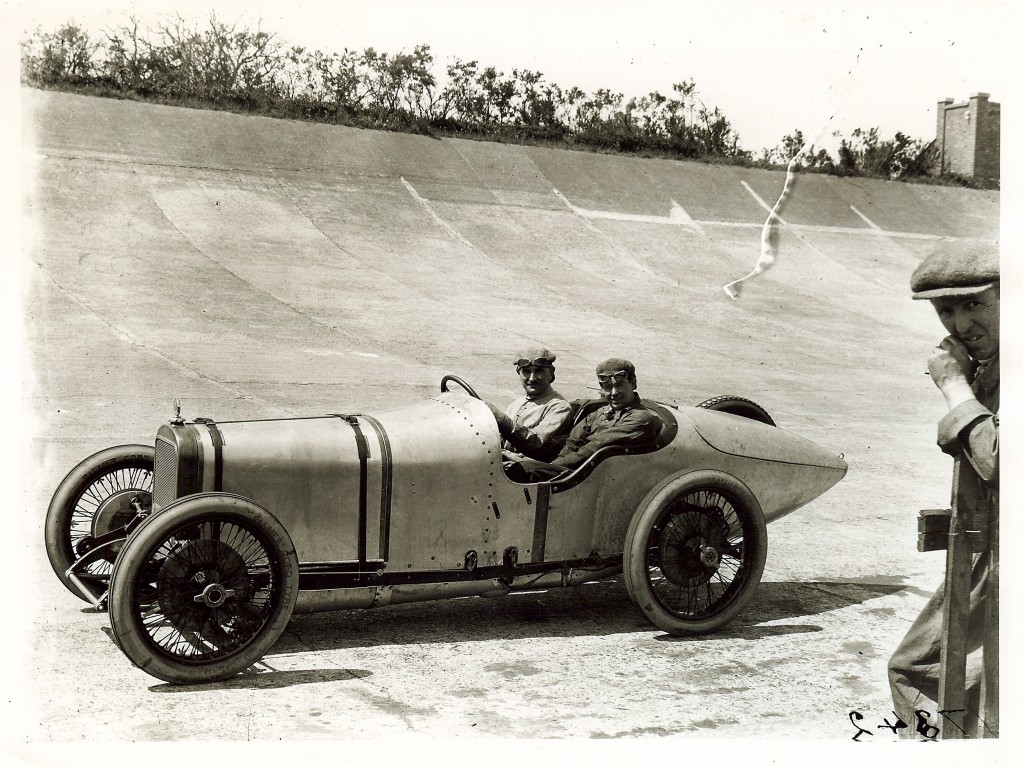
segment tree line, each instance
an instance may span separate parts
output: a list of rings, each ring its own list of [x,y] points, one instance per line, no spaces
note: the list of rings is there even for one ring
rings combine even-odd
[[[784,165],[798,152],[801,169],[838,175],[923,179],[932,176],[938,160],[934,145],[897,133],[891,141],[880,137],[877,129],[855,130],[849,138],[841,136],[837,158],[822,149],[807,147],[801,130],[785,136],[777,147],[762,149],[757,156],[744,148],[726,115],[704,103],[692,78],[674,84],[669,95],[656,91],[634,98],[603,88],[588,94],[576,86],[565,88],[528,69],[513,69],[510,75],[476,61],[453,60],[440,76],[430,45],[416,45],[411,52],[386,53],[370,47],[333,54],[286,44],[274,34],[221,20],[213,13],[202,26],[176,15],[149,28],[134,17],[96,37],[71,20],[50,33],[39,28],[21,40],[21,80],[25,85],[228,110],[386,130],[438,135],[458,135],[505,142],[531,143],[765,167]]]

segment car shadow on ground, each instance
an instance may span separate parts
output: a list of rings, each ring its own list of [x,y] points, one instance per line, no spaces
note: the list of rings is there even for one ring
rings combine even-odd
[[[627,633],[659,632],[630,601],[621,577],[577,587],[534,592],[521,592],[494,599],[477,597],[294,616],[272,652],[282,653],[438,642],[504,640],[591,636]],[[681,638],[663,637],[679,641],[701,641],[731,638],[755,639],[769,636],[820,631],[819,625],[777,623],[817,615],[886,596],[906,587],[893,584],[801,582],[764,582],[740,616],[722,630],[715,633]]]
[[[275,669],[274,656],[292,654],[436,642],[460,642],[593,636],[627,633],[653,633],[655,641],[698,642],[739,639],[754,640],[775,636],[819,632],[822,626],[798,620],[859,604],[903,590],[907,587],[891,583],[835,582],[764,582],[742,614],[719,632],[689,637],[668,636],[647,621],[629,599],[621,577],[572,588],[516,593],[497,599],[473,597],[359,610],[350,610],[294,616],[280,639],[261,661],[242,674],[225,681],[193,685],[155,684],[150,690],[157,693],[185,693],[217,689],[230,690],[275,689],[315,683],[361,679],[373,674],[363,669],[326,668],[288,671]]]
[[[277,670],[264,660],[240,674],[225,681],[188,685],[162,683],[149,687],[150,692],[167,693],[184,693],[209,691],[213,689],[222,690],[258,690],[277,689],[309,684],[331,682],[342,682],[365,678],[372,675],[370,670],[333,668],[298,670]]]

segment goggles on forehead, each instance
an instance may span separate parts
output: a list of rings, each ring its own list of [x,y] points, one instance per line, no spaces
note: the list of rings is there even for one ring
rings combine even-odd
[[[628,382],[629,378],[628,374],[624,371],[617,371],[613,373],[601,373],[597,375],[598,380],[601,388],[605,390],[610,390],[614,384],[622,384]]]
[[[542,358],[532,359],[520,358],[515,365],[517,370],[527,367],[541,367],[552,368],[553,366],[549,360]]]

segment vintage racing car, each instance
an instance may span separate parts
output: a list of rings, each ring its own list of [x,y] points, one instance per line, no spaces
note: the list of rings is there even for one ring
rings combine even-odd
[[[248,668],[274,645],[294,612],[337,610],[473,595],[497,597],[515,590],[570,586],[622,573],[630,598],[655,625],[673,635],[714,631],[738,615],[759,584],[767,553],[766,524],[808,503],[842,479],[848,467],[841,456],[777,427],[760,405],[728,395],[681,408],[644,400],[664,421],[656,441],[642,447],[604,447],[579,467],[545,482],[514,482],[503,470],[498,427],[487,406],[461,378],[444,376],[440,394],[413,405],[375,414],[333,414],[320,417],[235,421],[174,417],[157,431],[154,445],[126,445],[103,450],[74,467],[55,492],[45,522],[45,546],[55,573],[73,593],[108,611],[113,637],[132,663],[164,681],[191,684],[223,680]],[[574,401],[577,421],[604,401]]]

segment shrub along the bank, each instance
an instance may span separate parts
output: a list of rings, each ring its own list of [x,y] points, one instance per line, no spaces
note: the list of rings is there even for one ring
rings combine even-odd
[[[21,42],[22,82],[29,86],[316,121],[376,129],[547,145],[765,167],[783,167],[801,147],[800,169],[831,174],[927,180],[935,168],[935,147],[897,133],[892,141],[881,140],[876,129],[855,130],[850,139],[841,138],[836,160],[824,150],[805,146],[801,131],[785,136],[778,147],[763,150],[758,158],[743,148],[728,118],[716,107],[705,106],[692,79],[674,84],[670,96],[654,91],[635,99],[602,88],[589,95],[575,86],[567,89],[545,80],[542,72],[513,69],[511,76],[475,61],[454,60],[439,79],[430,45],[417,45],[412,52],[386,53],[370,48],[331,53],[285,45],[274,34],[222,22],[213,13],[202,29],[179,15],[149,28],[134,18],[96,39],[72,20],[51,33],[38,29]]]

